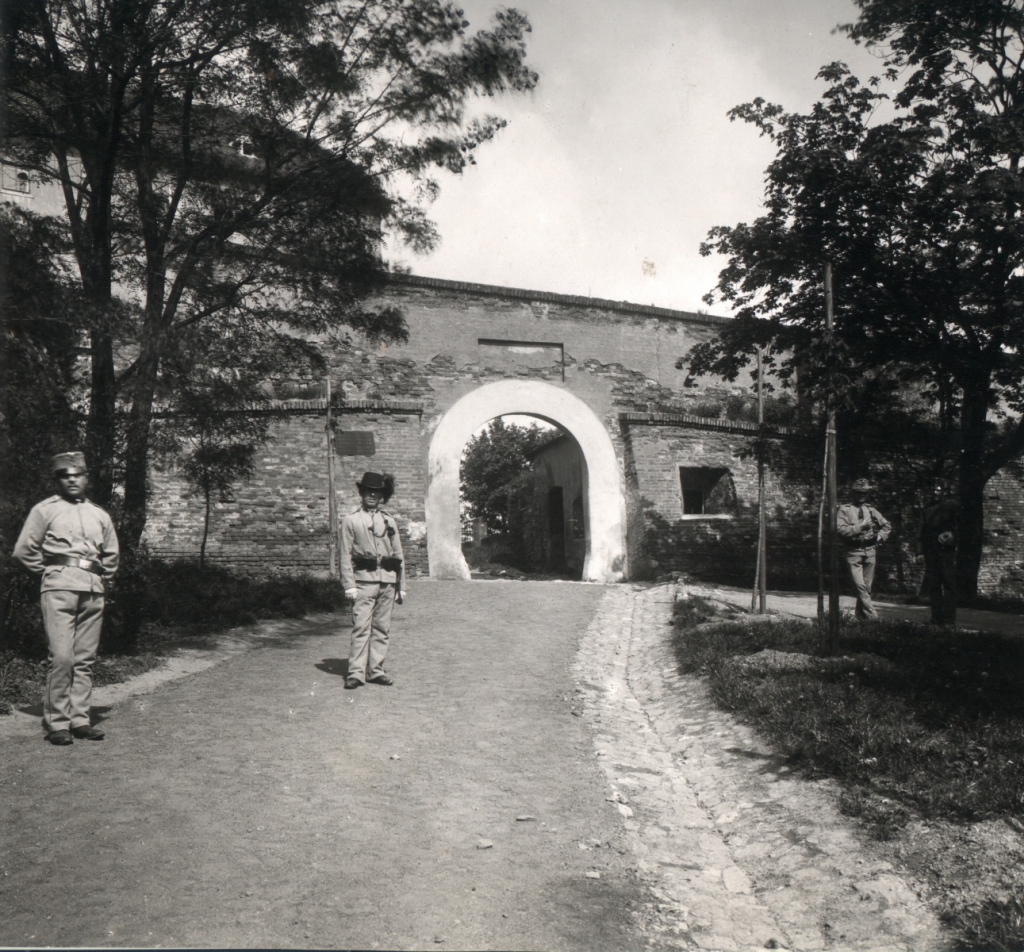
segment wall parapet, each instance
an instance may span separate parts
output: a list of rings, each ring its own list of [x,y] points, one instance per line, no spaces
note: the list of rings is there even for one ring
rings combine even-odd
[[[473,283],[402,273],[389,273],[387,280],[392,284],[435,289],[456,291],[494,297],[561,304],[663,318],[691,323],[719,326],[732,323],[732,318],[614,300],[551,292]]]
[[[391,414],[414,414],[422,417],[425,409],[424,404],[417,402],[406,402],[367,400],[354,400],[344,401],[332,399],[331,410],[335,413],[365,413],[369,412]],[[254,407],[231,412],[246,414],[264,414],[325,413],[327,408],[326,398],[310,399],[287,398],[269,400]],[[156,411],[153,416],[161,418],[174,417],[180,415],[177,411]]]
[[[759,430],[759,424],[742,421],[733,421],[668,412],[653,412],[627,411],[619,414],[620,421],[630,425],[666,425],[724,432],[756,434]],[[793,427],[772,425],[773,435],[786,436],[797,436],[801,433]]]

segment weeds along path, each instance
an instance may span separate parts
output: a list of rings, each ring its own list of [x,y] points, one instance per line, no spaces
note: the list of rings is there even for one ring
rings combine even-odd
[[[672,585],[626,592],[622,589],[607,594],[583,641],[575,668],[585,716],[595,724],[597,752],[620,808],[643,879],[655,884],[660,901],[656,934],[664,944],[689,943],[698,948],[720,950],[763,948],[862,950],[940,950],[950,945],[934,917],[919,897],[917,887],[900,876],[878,846],[865,841],[838,811],[836,790],[829,784],[789,778],[786,767],[747,729],[713,706],[700,679],[679,674],[671,646]]]

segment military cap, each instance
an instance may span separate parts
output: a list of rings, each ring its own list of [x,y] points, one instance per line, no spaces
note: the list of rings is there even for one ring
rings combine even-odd
[[[357,487],[361,490],[376,490],[381,492],[383,501],[387,502],[393,494],[394,490],[394,477],[389,474],[382,474],[368,471],[364,473],[362,479],[356,483]]]
[[[866,479],[861,478],[852,483],[851,489],[856,492],[870,492],[872,489],[870,482]]]
[[[54,475],[80,475],[88,472],[84,454],[78,451],[55,454],[52,459],[52,467]]]

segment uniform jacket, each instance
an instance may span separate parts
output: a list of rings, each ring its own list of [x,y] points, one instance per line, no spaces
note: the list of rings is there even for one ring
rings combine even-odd
[[[105,510],[84,499],[75,503],[55,494],[37,504],[29,513],[13,552],[14,557],[31,572],[42,576],[41,591],[72,591],[101,593],[105,591],[105,580],[111,579],[117,571],[119,562],[119,545],[111,518]],[[56,555],[77,557],[100,563],[103,570],[102,577],[79,567],[46,565],[46,557]]]
[[[858,506],[851,503],[841,506],[837,513],[837,531],[847,548],[853,549],[873,547],[877,543],[884,542],[891,532],[891,524],[873,507],[866,504]]]
[[[343,589],[355,588],[357,581],[396,583],[399,573],[379,567],[379,559],[393,557],[404,560],[404,556],[397,521],[394,516],[384,509],[369,512],[360,506],[343,517],[340,529],[340,564]],[[353,559],[367,558],[378,560],[378,566],[373,569],[353,567]]]
[[[921,515],[919,530],[919,541],[923,551],[952,547],[955,543],[958,524],[958,515],[959,507],[953,499],[942,499],[924,509]]]

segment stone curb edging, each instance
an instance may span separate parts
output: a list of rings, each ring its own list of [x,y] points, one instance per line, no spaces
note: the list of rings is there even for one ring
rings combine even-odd
[[[939,950],[949,945],[937,921],[911,884],[838,812],[834,786],[794,778],[753,732],[713,706],[700,679],[679,674],[669,639],[675,586],[610,588],[582,641],[574,672],[585,715],[593,725],[596,749],[644,879],[656,900],[643,919],[648,939],[657,947],[739,950],[746,949]]]

